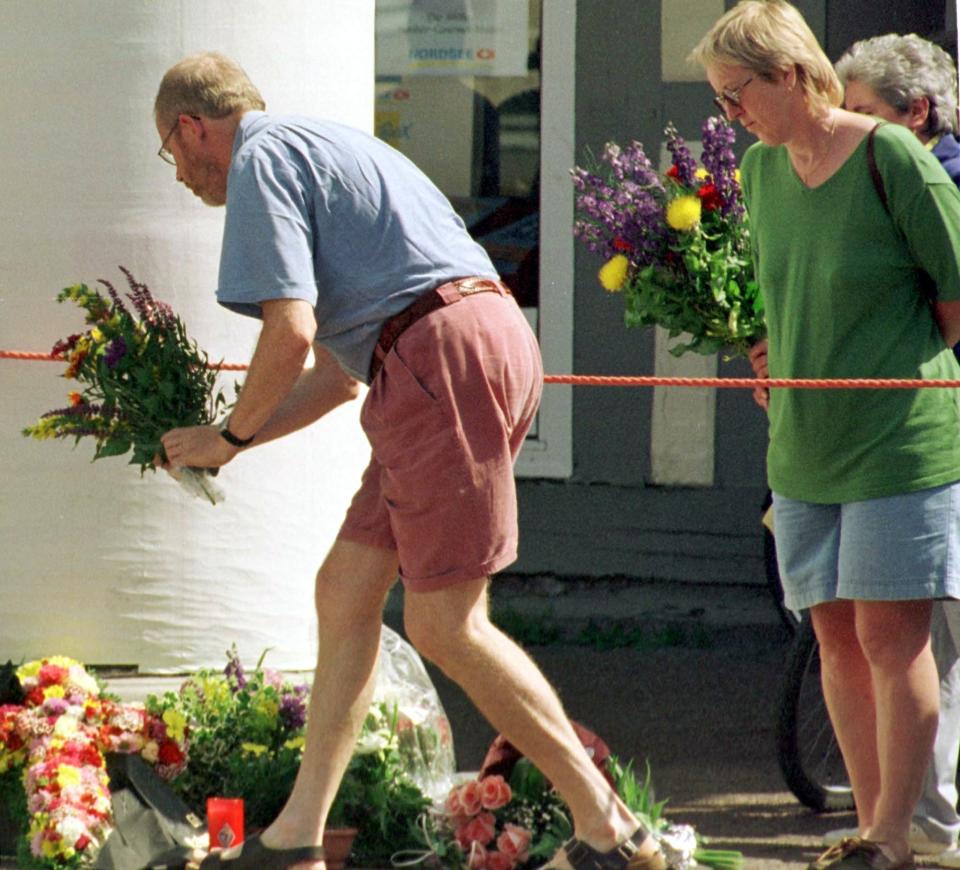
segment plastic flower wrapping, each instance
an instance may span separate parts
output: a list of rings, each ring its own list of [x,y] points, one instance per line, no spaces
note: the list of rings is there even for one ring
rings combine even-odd
[[[127,269],[121,268],[129,284],[126,302],[108,280],[100,280],[108,295],[81,283],[65,288],[57,295],[57,302],[71,301],[84,310],[87,330],[56,342],[51,354],[68,362],[63,377],[77,382],[80,389],[68,392],[69,405],[43,414],[38,421],[22,430],[24,435],[38,439],[91,437],[96,442],[94,460],[133,452],[129,463],[140,466],[141,474],[153,467],[154,456],[164,457],[160,436],[173,427],[210,424],[227,404],[222,392],[216,389],[217,369],[209,365],[208,357],[187,334],[184,324],[168,305],[154,298],[147,286],[136,281]],[[199,469],[178,469],[175,474],[188,491],[216,503],[223,499],[223,493],[214,483],[210,472]]]
[[[599,161],[571,170],[577,199],[574,235],[605,260],[598,277],[605,291],[622,294],[626,326],[660,325],[676,340],[669,350],[676,357],[688,351],[709,354],[726,348],[736,355],[744,355],[765,333],[762,301],[754,274],[747,215],[744,209],[733,150],[734,130],[720,117],[706,119],[702,128],[702,166],[698,164],[672,124],[664,130],[672,162],[666,173],[658,173],[636,140],[624,148],[608,142]]]
[[[139,704],[121,704],[103,696],[98,683],[79,662],[59,655],[26,663],[15,670],[23,703],[0,705],[0,776],[10,782],[15,776],[23,789],[27,812],[26,853],[37,867],[86,866],[112,830],[112,815],[105,755],[112,752],[139,753],[164,779],[174,778],[186,764],[189,735],[186,725],[173,717],[153,717]]]

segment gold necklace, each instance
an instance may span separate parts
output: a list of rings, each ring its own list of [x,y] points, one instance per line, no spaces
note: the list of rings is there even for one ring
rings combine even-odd
[[[826,146],[813,165],[803,172],[797,168],[797,173],[804,185],[810,188],[810,180],[814,175],[830,152],[837,124],[834,117],[828,133]]]

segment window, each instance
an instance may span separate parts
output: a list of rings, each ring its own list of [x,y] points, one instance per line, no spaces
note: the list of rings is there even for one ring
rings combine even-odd
[[[572,352],[573,199],[568,170],[573,164],[574,0],[553,0],[544,8],[541,0],[377,0],[376,134],[409,156],[447,195],[515,295],[538,336],[547,372],[570,372]],[[516,467],[519,475],[565,477],[571,473],[570,386],[547,386],[538,418]]]

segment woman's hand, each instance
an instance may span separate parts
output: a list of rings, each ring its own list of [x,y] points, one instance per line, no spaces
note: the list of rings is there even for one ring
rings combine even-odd
[[[768,361],[768,339],[762,339],[750,348],[749,358],[755,377],[765,379],[769,378]],[[753,392],[754,401],[766,411],[769,406],[769,389],[765,387],[756,387]]]

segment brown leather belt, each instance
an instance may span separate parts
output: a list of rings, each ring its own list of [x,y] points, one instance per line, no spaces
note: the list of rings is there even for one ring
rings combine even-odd
[[[370,365],[370,381],[372,382],[381,369],[385,357],[402,333],[414,323],[431,312],[468,296],[486,292],[495,292],[505,296],[511,295],[510,289],[503,282],[485,278],[470,277],[459,279],[440,285],[417,298],[412,304],[389,319],[383,325]]]

